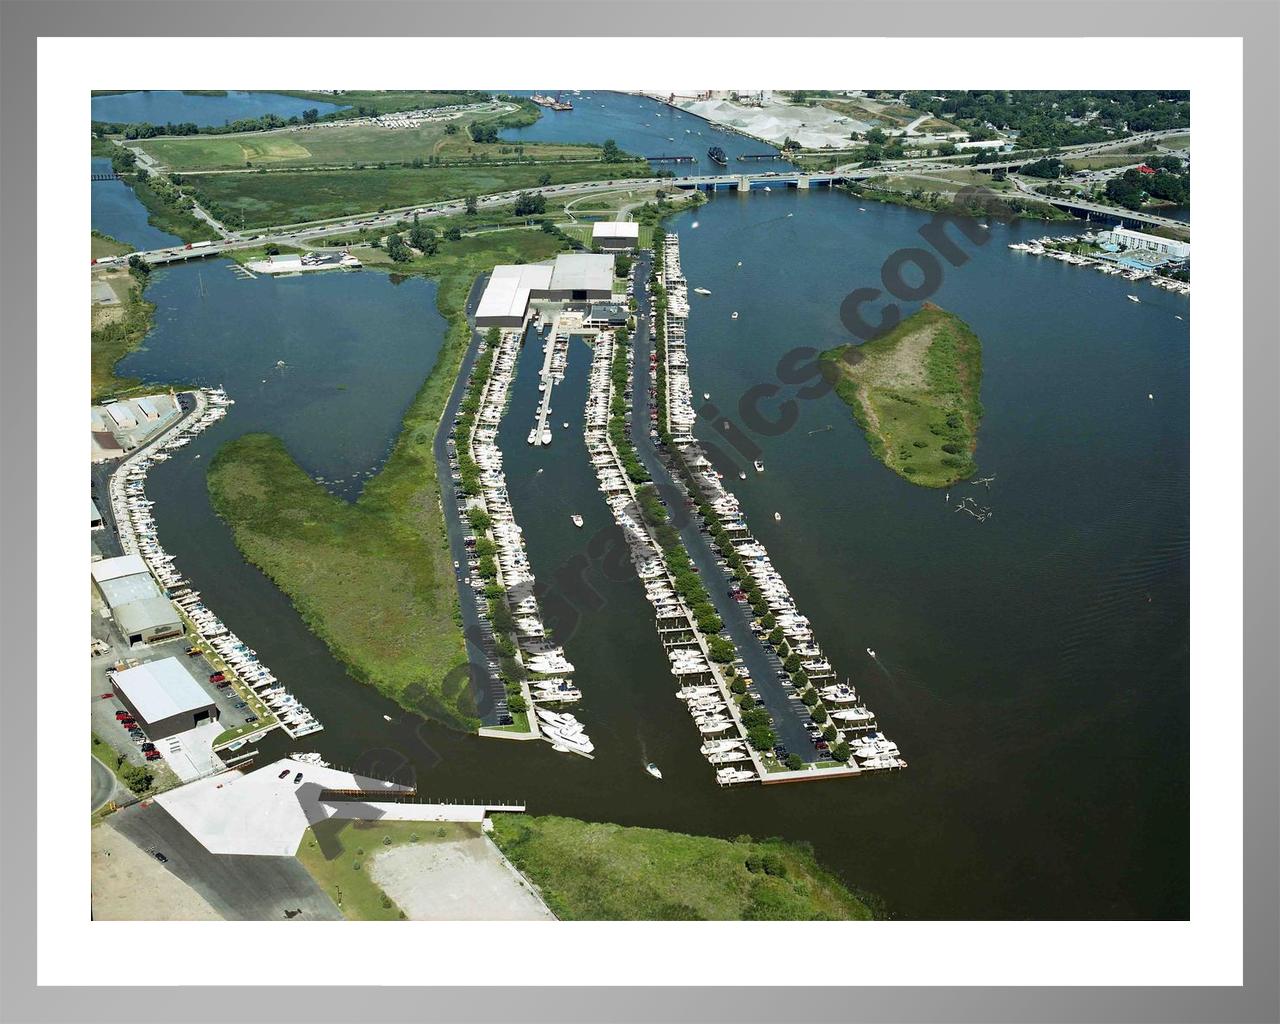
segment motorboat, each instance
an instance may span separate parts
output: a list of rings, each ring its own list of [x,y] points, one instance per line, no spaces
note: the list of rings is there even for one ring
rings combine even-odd
[[[552,438],[552,434],[550,430],[543,430],[541,437],[541,441],[542,445],[550,445]]]
[[[1126,297],[1131,301],[1138,304],[1141,300],[1136,296],[1129,293]]]
[[[735,320],[739,318],[739,314],[736,310],[731,313],[731,319]]]
[[[746,475],[745,471],[740,471],[739,474],[740,479],[744,480],[746,479]]]
[[[762,473],[764,470],[764,465],[762,461],[757,459],[753,463],[754,468],[757,473]]]
[[[781,521],[782,518],[780,513],[775,511],[774,516],[775,521]]]
[[[576,527],[582,528],[584,520],[581,515],[575,514],[571,516],[571,520]]]
[[[693,288],[694,294],[705,295],[703,296],[712,294],[709,289],[701,287]]]
[[[650,775],[659,780],[663,778],[661,770],[652,761],[646,764],[645,769]]]
[[[866,651],[871,658],[876,658],[876,652],[872,649],[868,647]]]

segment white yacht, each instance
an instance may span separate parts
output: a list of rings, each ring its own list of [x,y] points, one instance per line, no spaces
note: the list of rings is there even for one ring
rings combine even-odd
[[[541,441],[542,445],[550,445],[552,438],[552,432],[548,429],[545,428],[541,436]]]
[[[576,527],[581,528],[584,521],[582,516],[577,514],[571,515],[571,520]]]
[[[1131,301],[1137,303],[1141,301],[1137,296],[1128,293],[1127,298]]]
[[[782,518],[780,513],[775,511],[774,516],[775,521],[781,521]]]
[[[692,290],[697,294],[702,295],[709,295],[712,293],[709,289],[701,287],[697,287]]]

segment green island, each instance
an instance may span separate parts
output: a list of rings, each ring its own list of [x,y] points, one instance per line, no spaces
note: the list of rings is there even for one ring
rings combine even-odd
[[[463,307],[475,276],[497,263],[545,260],[566,246],[560,236],[545,231],[501,230],[443,243],[434,254],[395,264],[379,249],[359,252],[366,265],[437,278],[437,306],[450,325],[437,362],[408,410],[390,458],[353,504],[334,496],[308,476],[276,438],[248,434],[221,448],[209,468],[208,483],[215,510],[229,525],[240,551],[289,596],[307,625],[357,677],[405,707],[456,729],[472,730],[479,726],[465,672],[454,671],[465,663],[465,649],[458,623],[458,597],[440,504],[440,488],[432,451],[434,434],[470,338]]]
[[[779,839],[755,840],[745,835],[731,840],[551,816],[495,815],[493,838],[506,857],[533,882],[554,914],[564,920],[868,920],[875,916],[870,906],[819,866],[808,844],[789,843]]]
[[[941,488],[974,474],[973,454],[983,410],[979,398],[982,370],[980,340],[958,316],[927,303],[884,335],[861,345],[847,344],[828,350],[821,355],[824,371],[862,429],[875,456],[900,476],[921,486]]]

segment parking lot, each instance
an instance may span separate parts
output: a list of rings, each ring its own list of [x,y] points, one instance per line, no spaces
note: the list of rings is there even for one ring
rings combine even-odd
[[[93,733],[119,753],[124,753],[130,764],[146,764],[140,741],[135,741],[116,718],[116,711],[124,711],[124,705],[114,697],[104,698],[112,688],[106,672],[119,663],[136,665],[174,656],[181,661],[217,706],[219,719],[216,723],[178,735],[177,743],[155,740],[162,757],[181,779],[195,777],[217,766],[216,757],[211,751],[212,740],[224,730],[244,723],[250,709],[235,707],[242,700],[231,687],[220,689],[208,679],[215,669],[204,655],[188,657],[186,652],[191,643],[189,637],[180,637],[157,644],[129,647],[95,591],[93,597],[92,638],[106,647],[105,653],[94,654],[91,659],[91,724]]]

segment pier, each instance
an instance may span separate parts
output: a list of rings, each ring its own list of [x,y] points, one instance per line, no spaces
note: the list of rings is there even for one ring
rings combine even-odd
[[[104,173],[91,173],[91,181],[102,181],[121,180],[120,175],[114,172],[106,172]]]
[[[769,710],[779,741],[808,764],[803,769],[783,771],[779,763],[766,761],[768,782],[801,781],[907,767],[896,746],[880,734],[878,722],[852,686],[841,681],[817,644],[807,618],[801,614],[763,545],[752,535],[735,494],[729,491],[692,433],[697,417],[688,372],[687,326],[688,290],[680,266],[678,236],[665,236],[662,278],[667,295],[663,338],[654,364],[664,379],[665,406],[657,410],[660,436],[671,439],[661,450],[646,438],[638,447],[649,473],[685,498],[690,511],[680,533],[750,676],[750,693]],[[832,760],[826,748],[842,741],[851,749],[847,760]],[[703,520],[695,509],[704,502],[715,515]],[[785,666],[778,652],[787,654]]]
[[[691,155],[657,155],[644,157],[645,160],[651,163],[692,163],[696,162],[696,157]]]

